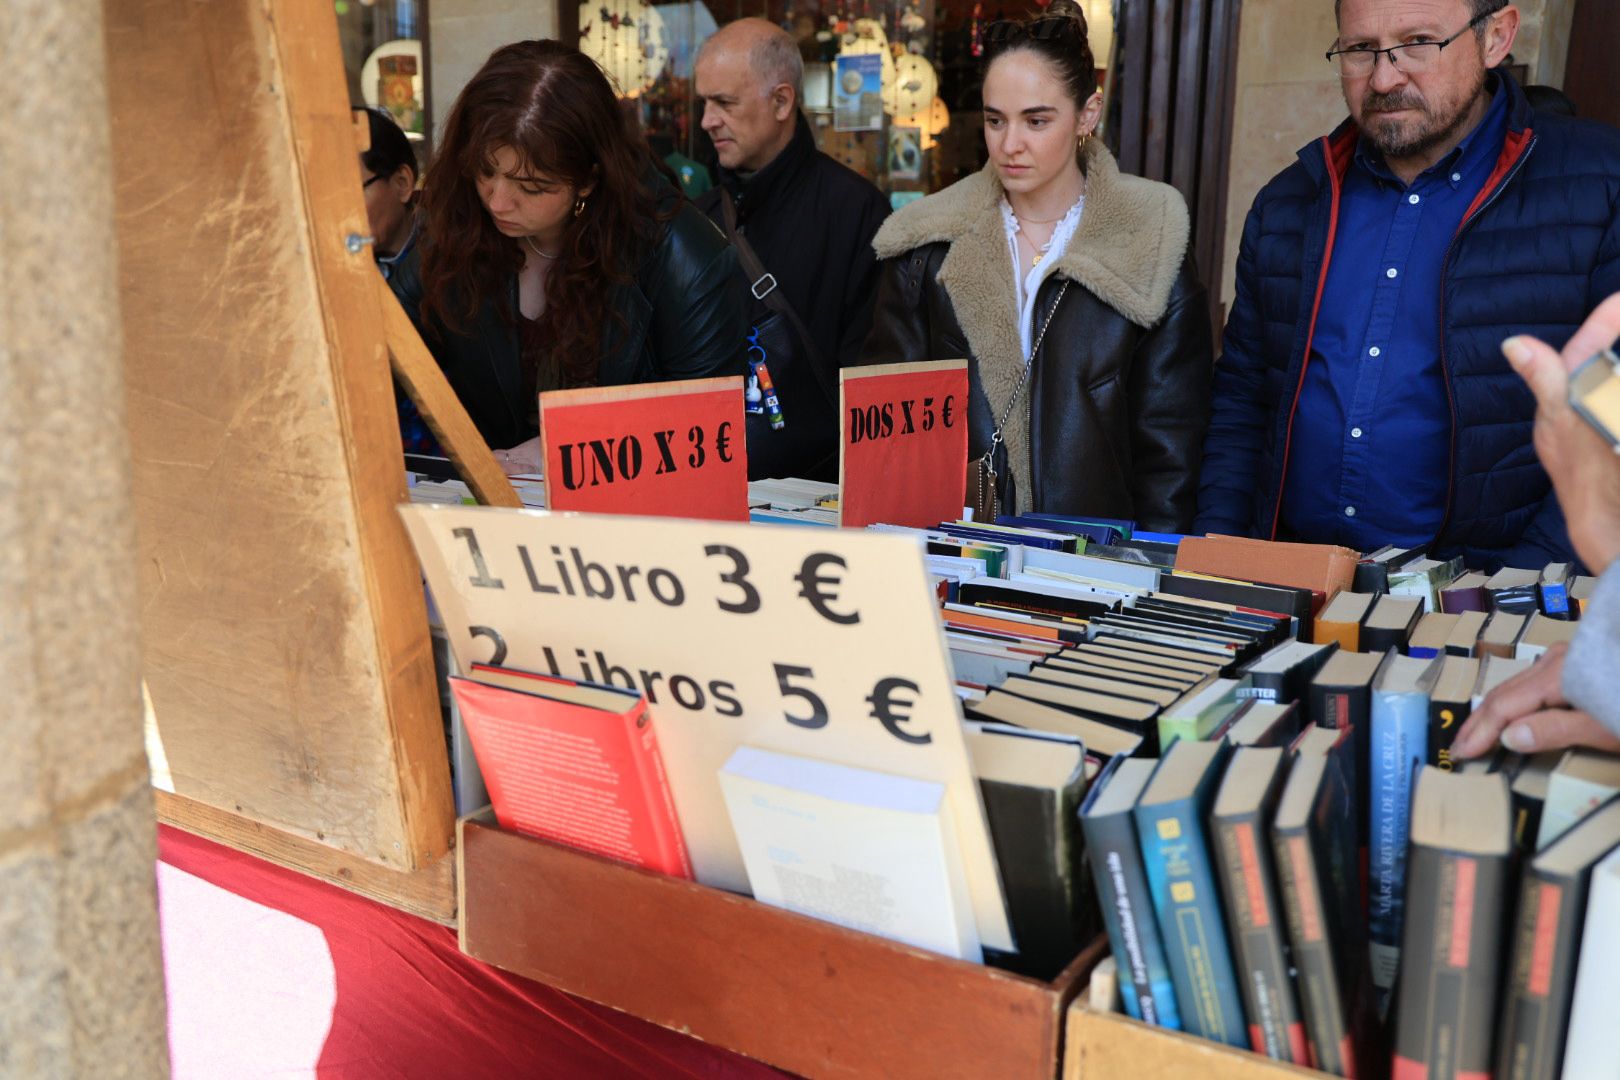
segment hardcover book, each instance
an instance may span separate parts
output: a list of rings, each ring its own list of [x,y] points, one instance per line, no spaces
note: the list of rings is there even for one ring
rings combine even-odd
[[[1430,659],[1445,654],[1447,650],[1447,643],[1461,616],[1430,612],[1421,617],[1408,643],[1406,650],[1407,655],[1417,658]]]
[[[1245,747],[1234,752],[1218,792],[1210,820],[1221,889],[1247,1015],[1252,1050],[1271,1058],[1308,1066],[1304,1020],[1296,997],[1285,920],[1277,898],[1276,875],[1266,834],[1286,773],[1285,749]]]
[[[1218,679],[1191,693],[1159,714],[1157,726],[1158,746],[1167,750],[1176,739],[1195,741],[1205,739],[1240,705],[1237,696],[1238,682],[1232,679]]]
[[[1386,1011],[1395,982],[1401,949],[1409,819],[1415,771],[1427,760],[1429,744],[1429,698],[1436,662],[1391,655],[1382,666],[1374,683],[1371,724],[1369,803],[1369,932],[1373,982],[1380,994],[1380,1013]]]
[[[1368,615],[1377,596],[1372,593],[1341,591],[1333,597],[1316,618],[1312,640],[1318,643],[1336,642],[1345,651],[1358,651],[1360,646],[1360,634],[1361,624]]]
[[[1568,585],[1573,576],[1574,564],[1567,562],[1550,563],[1543,569],[1538,586],[1539,610],[1546,617],[1559,620],[1568,620],[1572,617]]]
[[[1212,734],[1211,738],[1223,738],[1234,747],[1252,746],[1261,747],[1286,747],[1299,733],[1303,715],[1297,703],[1287,705],[1251,700],[1248,705]]]
[[[1372,1057],[1369,1051],[1370,980],[1367,969],[1365,925],[1359,902],[1359,874],[1352,818],[1351,731],[1343,730],[1324,747],[1319,737],[1329,729],[1314,729],[1294,757],[1273,819],[1272,843],[1291,950],[1297,970],[1298,995],[1306,1025],[1312,1064],[1322,1071],[1351,1078],[1363,1074]]]
[[[1086,782],[1085,749],[1081,741],[1031,737],[995,727],[966,732],[969,755],[984,798],[986,815],[998,862],[1017,951],[1000,965],[1036,979],[1050,981],[1078,954],[1085,941],[1088,892],[1081,866],[1083,849],[1078,811]]]
[[[1620,954],[1620,852],[1612,852],[1594,868],[1591,878],[1566,1045],[1563,1076],[1569,1079],[1612,1076],[1615,1068],[1615,1003],[1620,1000],[1620,965],[1614,961]]]
[[[1560,1075],[1587,904],[1588,887],[1594,866],[1620,845],[1620,801],[1610,801],[1530,861],[1524,871],[1513,930],[1512,949],[1496,1075],[1503,1080],[1556,1080]]]
[[[1447,613],[1484,612],[1489,611],[1488,598],[1485,591],[1488,575],[1478,572],[1468,572],[1439,589],[1440,610]]]
[[[1243,668],[1246,685],[1240,687],[1238,695],[1283,704],[1299,701],[1305,696],[1313,678],[1339,647],[1336,643],[1320,644],[1297,641],[1288,641],[1273,648]]]
[[[1404,650],[1423,613],[1422,603],[1420,599],[1385,595],[1377,602],[1362,627],[1361,638],[1362,651],[1382,654],[1392,648]]]
[[[1425,763],[1450,771],[1453,767],[1451,748],[1459,729],[1471,714],[1472,695],[1479,675],[1479,661],[1465,657],[1447,656],[1440,660],[1430,699],[1429,745]]]
[[[1535,570],[1512,568],[1504,568],[1491,576],[1484,587],[1492,610],[1528,616],[1539,609],[1539,587],[1542,572]]]
[[[1390,594],[1417,597],[1423,602],[1424,610],[1431,613],[1439,611],[1439,591],[1458,577],[1462,572],[1461,559],[1443,560],[1420,558],[1409,561],[1399,568],[1390,570],[1388,590]]]
[[[1205,823],[1227,755],[1225,742],[1197,742],[1180,740],[1169,748],[1135,807],[1136,824],[1156,916],[1163,937],[1185,1029],[1200,1036],[1241,1048],[1249,1044],[1243,1011],[1208,844]]]
[[[1537,850],[1544,849],[1576,823],[1603,803],[1620,793],[1620,756],[1582,748],[1573,748],[1566,751],[1548,779],[1547,792],[1536,843]]]
[[[1110,761],[1092,787],[1081,809],[1081,821],[1099,902],[1114,957],[1119,968],[1121,996],[1127,1013],[1135,1019],[1174,1029],[1182,1027],[1164,945],[1154,911],[1133,811],[1158,762],[1152,759],[1128,759],[1121,754]]]
[[[1445,651],[1448,655],[1468,657],[1476,657],[1479,639],[1483,631],[1487,615],[1482,611],[1474,610],[1459,613],[1445,644]]]
[[[1490,616],[1480,637],[1477,648],[1479,654],[1511,659],[1516,657],[1517,643],[1526,626],[1528,615],[1504,610],[1497,610]]]
[[[982,700],[964,706],[968,718],[985,722],[1010,724],[1018,727],[1081,738],[1089,753],[1110,757],[1117,754],[1134,754],[1141,749],[1144,740],[1141,731],[1134,732],[1052,705],[1020,697],[999,689],[991,689]]]
[[[500,827],[547,839],[632,865],[690,880],[692,870],[646,700],[638,693],[480,665],[467,677],[451,676],[450,686],[468,732]]]
[[[1566,616],[1562,618],[1549,616],[1535,611],[1529,618],[1518,640],[1515,651],[1516,658],[1534,660],[1542,655],[1555,644],[1562,643],[1566,644],[1572,641],[1579,624],[1569,620]]]
[[[1307,720],[1319,726],[1352,731],[1355,785],[1350,793],[1355,813],[1357,847],[1364,857],[1368,847],[1371,762],[1370,737],[1373,681],[1384,659],[1382,655],[1339,652],[1332,657],[1313,681],[1308,700]]]
[[[1410,867],[1396,1015],[1394,1073],[1395,1077],[1466,1078],[1490,1076],[1494,1058],[1495,1006],[1501,966],[1512,848],[1508,788],[1504,777],[1494,774],[1456,774],[1425,766],[1418,780],[1412,806]]]

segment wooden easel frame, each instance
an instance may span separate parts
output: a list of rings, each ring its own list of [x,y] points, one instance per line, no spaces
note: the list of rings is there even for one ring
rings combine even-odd
[[[390,371],[398,377],[480,502],[516,508],[520,501],[373,263],[334,13],[327,0],[269,0],[263,5],[197,5],[178,0],[108,0],[109,69],[127,77],[112,100],[133,474],[142,546],[147,671],[157,718],[154,735],[172,790],[156,792],[161,819],[441,921],[454,920],[453,801],[419,566],[394,507],[406,497]],[[265,471],[262,489],[243,481],[240,461]],[[339,584],[330,597],[304,595],[330,580]]]

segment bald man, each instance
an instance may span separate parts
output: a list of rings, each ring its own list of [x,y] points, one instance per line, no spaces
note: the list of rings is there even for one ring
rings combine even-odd
[[[754,296],[767,296],[774,278],[776,295],[790,305],[802,330],[786,331],[767,361],[781,400],[787,427],[773,431],[762,418],[749,418],[750,475],[835,479],[838,456],[837,370],[855,362],[869,327],[879,274],[871,240],[890,210],[887,200],[873,184],[819,151],[810,125],[801,113],[803,70],[798,46],[786,32],[765,20],[750,18],[729,23],[703,44],[695,65],[696,93],[703,103],[702,128],[716,146],[721,185],[699,198],[698,205],[734,239],[752,248],[770,279],[743,271]],[[752,320],[757,327],[771,318],[792,325],[762,300],[753,300]],[[728,201],[736,230],[727,227]]]

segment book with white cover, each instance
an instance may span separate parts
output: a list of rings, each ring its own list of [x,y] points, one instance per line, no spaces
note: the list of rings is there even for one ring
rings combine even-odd
[[[1547,791],[1536,842],[1536,851],[1542,850],[1597,807],[1620,792],[1620,756],[1583,748],[1568,749],[1548,778]]]
[[[1620,1055],[1616,1054],[1615,1003],[1620,1000],[1620,923],[1620,849],[1606,856],[1592,871],[1569,1024],[1565,1045],[1562,1077],[1566,1080],[1620,1077]]]
[[[982,954],[944,785],[795,755],[739,746],[720,771],[720,783],[755,898],[764,903],[965,960],[982,962]]]

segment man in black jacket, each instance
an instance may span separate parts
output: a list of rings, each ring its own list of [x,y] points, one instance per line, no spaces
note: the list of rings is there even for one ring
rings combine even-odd
[[[888,202],[873,184],[818,150],[809,123],[801,113],[803,67],[797,44],[785,31],[763,19],[751,18],[731,22],[704,43],[695,66],[696,91],[704,104],[702,126],[713,142],[720,162],[720,187],[699,198],[699,206],[724,230],[728,197],[735,209],[736,231],[775,280],[778,293],[792,307],[810,340],[793,333],[793,356],[770,355],[767,363],[781,400],[786,428],[773,432],[764,424],[750,424],[750,475],[835,478],[838,444],[837,383],[839,367],[854,363],[869,328],[879,275],[871,240],[889,212]],[[756,327],[773,314],[764,301],[750,301]],[[769,283],[743,271],[756,298],[768,292]]]

